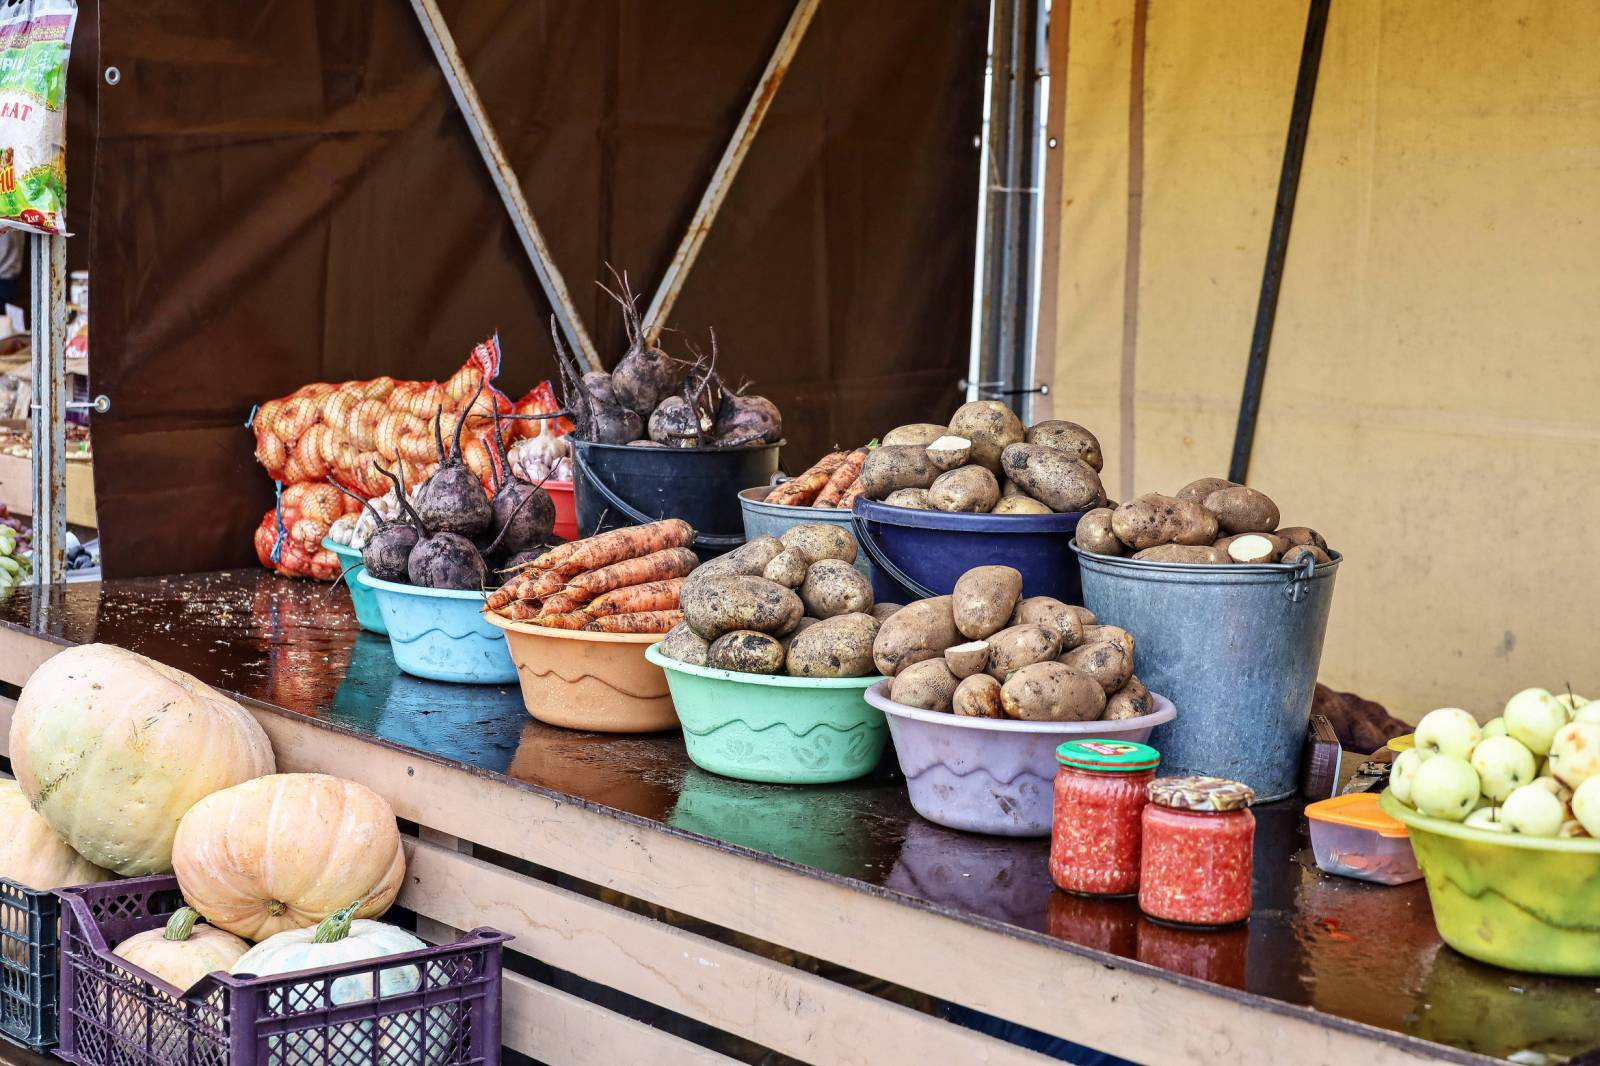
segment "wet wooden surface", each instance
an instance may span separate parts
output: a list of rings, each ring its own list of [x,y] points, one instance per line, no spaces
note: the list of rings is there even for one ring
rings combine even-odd
[[[720,778],[691,765],[675,732],[630,738],[579,733],[539,725],[527,716],[516,688],[447,685],[407,677],[394,667],[385,639],[357,631],[344,591],[249,571],[57,586],[36,600],[22,588],[0,603],[0,624],[71,644],[100,641],[130,648],[189,671],[216,686],[351,733],[408,747],[749,852],[754,860],[780,860],[864,891],[930,904],[954,920],[974,920],[1049,943],[1069,943],[1210,982],[1224,995],[1246,993],[1467,1051],[1529,1063],[1554,1062],[1600,1047],[1600,981],[1559,980],[1501,971],[1464,958],[1438,942],[1422,883],[1388,889],[1324,875],[1313,866],[1299,804],[1290,801],[1258,808],[1254,914],[1247,927],[1221,932],[1183,932],[1144,921],[1131,901],[1090,901],[1054,891],[1046,868],[1047,842],[981,837],[938,828],[914,814],[889,757],[874,775],[852,784],[803,788],[747,784]]]

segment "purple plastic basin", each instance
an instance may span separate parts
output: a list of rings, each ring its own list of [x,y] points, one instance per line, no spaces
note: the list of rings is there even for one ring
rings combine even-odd
[[[1168,699],[1152,693],[1156,710],[1142,717],[1113,721],[1063,722],[1031,722],[964,717],[901,705],[888,698],[889,679],[866,689],[866,702],[885,712],[913,808],[927,820],[955,829],[1001,836],[1049,836],[1051,829],[1056,747],[1069,739],[1098,738],[1145,742],[1155,727],[1173,719],[1178,711]]]

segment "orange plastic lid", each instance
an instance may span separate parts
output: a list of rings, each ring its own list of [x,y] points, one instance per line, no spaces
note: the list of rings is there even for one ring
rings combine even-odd
[[[1371,830],[1386,838],[1408,838],[1408,832],[1404,824],[1381,810],[1377,793],[1363,792],[1337,796],[1308,805],[1304,810],[1308,818],[1326,822]]]

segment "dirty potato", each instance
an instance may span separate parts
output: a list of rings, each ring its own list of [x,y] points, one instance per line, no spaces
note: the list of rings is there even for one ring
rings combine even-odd
[[[1275,534],[1287,541],[1290,546],[1309,545],[1317,547],[1326,552],[1328,548],[1327,542],[1316,530],[1302,526],[1279,528]]]
[[[1105,507],[1099,507],[1088,512],[1079,519],[1075,532],[1077,543],[1084,550],[1100,554],[1121,555],[1127,550],[1112,530],[1112,509]]]
[[[964,678],[956,688],[953,698],[953,712],[959,716],[999,719],[1006,717],[1002,699],[1002,687],[1000,682],[985,673],[977,673]]]
[[[887,676],[895,676],[903,669],[918,662],[942,656],[946,649],[963,641],[954,623],[951,596],[942,596],[915,602],[900,609],[883,622],[873,646],[873,657],[878,671]]]
[[[957,579],[952,592],[952,610],[957,629],[969,640],[981,640],[1006,627],[1020,597],[1022,586],[1022,574],[1010,566],[989,565],[972,568]]]
[[[1004,449],[1002,463],[1005,474],[1028,494],[1060,514],[1088,510],[1096,506],[1103,496],[1103,490],[1098,473],[1089,464],[1067,452],[1041,445],[1014,444]]]
[[[1100,642],[1085,645],[1067,652],[1059,661],[1082,672],[1095,680],[1108,695],[1121,689],[1132,675],[1132,659],[1120,643]]]
[[[896,675],[890,689],[890,699],[897,703],[928,710],[949,712],[953,707],[953,700],[958,681],[950,671],[942,658],[935,658],[910,665]]]
[[[839,559],[823,559],[811,564],[799,589],[799,595],[808,615],[821,619],[828,619],[838,615],[869,612],[873,604],[871,584],[852,564]]]
[[[1204,477],[1191,482],[1180,489],[1174,494],[1176,498],[1201,503],[1211,494],[1222,489],[1234,487],[1234,483],[1223,478],[1211,477]]]
[[[1037,596],[1020,599],[1008,623],[1012,626],[1040,624],[1052,629],[1060,636],[1060,650],[1068,650],[1083,643],[1085,626],[1094,624],[1094,615],[1085,608],[1067,604],[1055,598],[1046,596]]]
[[[797,626],[804,613],[801,599],[794,591],[762,577],[746,576],[719,576],[685,583],[681,592],[681,605],[687,624],[703,639],[713,641],[724,634],[735,630],[752,630],[779,636],[785,635]]]
[[[1219,529],[1223,532],[1233,534],[1260,532],[1273,532],[1277,528],[1280,516],[1278,506],[1265,494],[1245,486],[1234,485],[1214,492],[1204,500],[1204,507],[1216,515]]]
[[[1016,671],[1002,686],[1002,704],[1007,716],[1014,719],[1034,721],[1086,721],[1098,718],[1104,712],[1106,697],[1104,690],[1093,678],[1066,664],[1052,661],[1031,664]]]
[[[1135,653],[1135,641],[1131,633],[1119,626],[1092,623],[1083,627],[1083,636],[1081,644],[1086,645],[1105,642],[1120,644],[1131,662]]]
[[[880,623],[887,620],[891,616],[902,609],[903,605],[892,603],[875,603],[869,613]]]
[[[932,509],[953,513],[990,513],[1000,500],[999,486],[994,474],[984,466],[974,464],[959,467],[941,474],[928,490],[928,499]]]
[[[989,644],[981,639],[953,646],[945,651],[944,658],[952,673],[958,678],[964,679],[987,670],[989,662]]]
[[[942,472],[926,454],[926,443],[920,444],[882,445],[870,452],[862,467],[861,476],[864,495],[873,500],[884,500],[896,490],[911,488],[927,489]]]
[[[1037,423],[1026,431],[1025,442],[1055,448],[1079,458],[1098,472],[1103,469],[1103,457],[1099,442],[1093,433],[1081,425],[1066,420],[1049,420]]]
[[[942,470],[947,472],[961,467],[967,464],[971,453],[971,441],[961,437],[944,435],[928,445],[926,450],[931,461]]]
[[[1223,564],[1231,562],[1227,552],[1211,545],[1194,546],[1175,544],[1161,544],[1134,553],[1132,558],[1137,560],[1166,563]]]
[[[782,533],[779,539],[785,550],[797,551],[809,564],[825,559],[835,559],[850,563],[856,562],[858,548],[853,536],[848,529],[838,525],[822,523],[802,523],[791,527]]]
[[[667,633],[659,645],[661,654],[671,659],[693,665],[706,666],[709,643],[698,635],[685,623],[680,623]]]
[[[1001,472],[1001,453],[1007,446],[1023,441],[1026,432],[1018,416],[1004,403],[990,399],[965,403],[952,416],[948,429],[949,435],[965,438],[971,442],[970,462],[984,466],[997,475]]]
[[[1153,698],[1144,684],[1135,676],[1131,676],[1124,686],[1108,698],[1106,708],[1101,717],[1105,720],[1118,720],[1136,717],[1151,713],[1154,709]]]
[[[876,673],[871,650],[881,624],[870,615],[859,612],[839,615],[819,621],[803,630],[789,644],[787,659],[787,674],[800,677],[866,677]]]
[[[915,488],[898,489],[882,501],[886,505],[913,509],[930,510],[934,509],[927,489]]]
[[[785,549],[777,538],[767,535],[762,535],[727,553],[702,564],[696,568],[685,581],[685,585],[713,577],[736,576],[761,576],[769,563]]]
[[[911,446],[926,447],[948,433],[946,427],[927,423],[917,423],[896,427],[885,434],[881,440],[881,446]]]
[[[773,674],[782,672],[785,657],[782,643],[768,633],[746,630],[736,630],[724,634],[711,642],[708,649],[706,665],[713,668],[746,673]]]
[[[1120,541],[1135,552],[1165,544],[1210,546],[1218,536],[1217,516],[1198,503],[1152,493],[1141,496],[1116,508],[1112,516],[1112,530]]]
[[[1055,513],[1047,506],[1034,498],[1021,493],[1013,493],[1008,495],[1004,495],[994,507],[991,514],[1046,515]]]
[[[791,589],[798,588],[804,580],[809,564],[805,556],[795,549],[784,549],[768,563],[761,576]]]
[[[1060,635],[1052,627],[1036,624],[1009,627],[989,637],[990,655],[986,672],[1003,682],[1009,674],[1025,666],[1055,659],[1060,653]]]
[[[1296,545],[1285,551],[1279,562],[1294,564],[1300,564],[1305,556],[1310,555],[1315,561],[1315,565],[1320,566],[1331,562],[1331,556],[1324,550],[1314,545]]]

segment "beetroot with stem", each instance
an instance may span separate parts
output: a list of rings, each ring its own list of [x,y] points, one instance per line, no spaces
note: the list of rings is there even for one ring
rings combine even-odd
[[[414,504],[426,530],[454,533],[470,539],[489,528],[493,516],[488,497],[477,477],[466,467],[461,446],[461,435],[486,382],[481,375],[478,387],[456,422],[453,451],[447,456],[444,451],[440,426],[442,407],[436,410],[435,433],[440,459],[440,466],[419,489]]]
[[[483,588],[488,572],[480,553],[472,541],[456,533],[441,531],[418,541],[409,556],[407,572],[411,583],[420,587],[439,589],[478,590]]]
[[[643,435],[644,425],[638,413],[618,403],[607,400],[597,372],[583,373],[562,343],[554,316],[551,317],[551,331],[557,363],[562,377],[564,406],[570,411],[574,426],[573,436],[579,440],[609,444],[627,444]]]
[[[374,532],[367,540],[362,550],[362,564],[374,578],[389,581],[406,581],[409,554],[421,536],[420,522],[414,526],[405,521],[404,517],[390,520],[382,518],[369,502],[328,477],[328,481],[343,493],[359,501],[375,520]],[[415,518],[406,499],[403,483],[391,472],[375,462],[374,467],[393,483],[404,515],[408,513]]]
[[[615,292],[600,283],[600,287],[621,306],[629,344],[628,350],[611,373],[611,387],[617,403],[634,412],[642,419],[647,419],[676,386],[680,368],[676,360],[650,341],[645,333],[637,307],[637,298],[632,291],[625,273],[620,275],[607,266],[622,292]]]
[[[512,554],[528,549],[550,537],[555,519],[555,505],[544,488],[520,479],[511,473],[500,427],[498,408],[494,418],[493,438],[503,476],[498,478],[496,491],[491,501],[492,527],[500,531],[497,538],[502,552]]]

